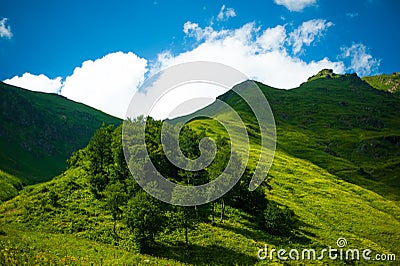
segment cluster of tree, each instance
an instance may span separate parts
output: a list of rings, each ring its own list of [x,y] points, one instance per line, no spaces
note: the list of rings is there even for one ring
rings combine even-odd
[[[114,221],[114,233],[116,240],[121,239],[117,231],[117,223],[122,222],[129,229],[141,251],[150,251],[154,243],[156,235],[165,230],[180,230],[184,232],[186,245],[189,244],[188,231],[195,229],[198,222],[208,222],[215,223],[215,202],[192,207],[184,207],[167,204],[156,199],[143,190],[132,176],[127,166],[140,168],[140,172],[145,176],[147,171],[151,171],[148,166],[149,161],[137,159],[143,157],[143,150],[147,149],[151,162],[161,174],[174,182],[187,185],[200,185],[215,179],[226,166],[229,160],[237,160],[237,164],[240,164],[240,158],[234,154],[231,154],[229,140],[220,136],[216,141],[217,150],[213,162],[204,169],[196,171],[186,171],[174,165],[168,160],[161,142],[161,130],[164,122],[154,120],[149,117],[147,119],[139,118],[125,122],[124,129],[127,133],[124,140],[129,143],[128,147],[122,145],[122,126],[115,129],[111,126],[102,126],[94,135],[86,148],[75,153],[69,160],[70,167],[82,167],[86,170],[91,190],[95,198],[104,202],[104,209],[111,214]],[[262,187],[252,192],[248,191],[248,185],[252,176],[252,169],[246,168],[245,172],[240,180],[228,193],[218,200],[221,205],[219,217],[220,222],[224,221],[225,206],[229,205],[241,209],[252,214],[257,217],[263,227],[267,229],[265,216],[268,204]],[[194,159],[200,156],[199,142],[207,135],[204,131],[197,131],[186,125],[180,130],[179,139],[179,146],[182,152],[187,158]],[[127,165],[123,148],[129,149],[129,153],[133,155]],[[140,132],[143,126],[146,126],[145,137],[145,142],[140,140]]]

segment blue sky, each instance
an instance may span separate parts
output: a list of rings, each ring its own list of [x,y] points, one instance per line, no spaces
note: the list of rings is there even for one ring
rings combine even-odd
[[[13,1],[0,2],[0,80],[33,90],[59,93],[71,99],[82,102],[115,115],[122,117],[130,97],[146,77],[164,68],[178,63],[196,60],[207,60],[220,62],[236,68],[250,77],[279,88],[294,88],[321,68],[329,67],[338,72],[357,72],[360,76],[399,71],[399,45],[400,37],[398,33],[400,4],[397,0],[365,0],[343,1],[319,0],[208,1],[178,1],[172,0],[136,1]]]

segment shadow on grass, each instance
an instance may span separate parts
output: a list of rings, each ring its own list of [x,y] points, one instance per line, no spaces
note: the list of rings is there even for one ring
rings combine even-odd
[[[184,242],[176,242],[172,244],[164,243],[157,243],[154,252],[149,253],[149,255],[161,257],[175,260],[180,262],[192,264],[197,265],[254,265],[257,261],[257,257],[255,253],[253,257],[228,248],[216,245],[202,246],[195,244],[190,244],[187,249]]]
[[[310,226],[302,222],[298,221],[296,225],[291,232],[286,235],[273,235],[259,229],[254,228],[250,229],[242,227],[235,227],[228,224],[220,223],[215,225],[225,230],[228,230],[244,236],[247,238],[252,239],[256,241],[263,241],[272,244],[276,246],[281,246],[291,244],[298,244],[305,245],[310,244],[312,241],[311,237],[315,235],[305,230],[298,229],[299,226]]]

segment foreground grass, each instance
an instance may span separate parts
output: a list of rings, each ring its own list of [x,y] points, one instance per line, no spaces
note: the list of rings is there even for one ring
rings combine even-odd
[[[133,244],[128,241],[114,241],[112,235],[112,217],[101,210],[101,203],[91,197],[84,179],[77,169],[46,183],[33,186],[25,190],[17,197],[0,205],[1,253],[0,262],[6,265],[96,265],[179,265],[185,264],[202,265],[292,265],[316,264],[321,265],[337,265],[354,264],[356,261],[331,261],[327,258],[323,261],[293,261],[281,262],[276,259],[261,261],[257,259],[257,251],[267,244],[269,248],[299,249],[312,248],[318,251],[329,246],[336,247],[336,240],[342,236],[348,240],[347,248],[370,249],[375,253],[392,254],[400,255],[400,207],[396,201],[391,201],[373,192],[342,180],[310,162],[293,157],[278,150],[271,172],[273,189],[265,194],[269,199],[288,206],[294,211],[299,221],[291,234],[286,237],[274,236],[260,230],[252,216],[234,208],[227,207],[225,220],[213,226],[208,222],[199,224],[197,229],[189,233],[190,247],[185,248],[183,231],[164,232],[156,240],[157,244],[147,256],[136,252]],[[26,209],[44,202],[50,191],[56,191],[61,196],[59,209],[50,207],[46,204],[27,214]],[[127,230],[120,223],[117,228],[122,236],[128,236]],[[365,265],[361,260],[360,265]]]
[[[348,183],[320,168],[304,160],[296,160],[295,167],[289,162],[293,159],[279,152],[276,156],[281,158],[274,161],[275,166],[271,170],[273,190],[269,193],[269,198],[288,206],[301,218],[302,223],[301,230],[312,239],[313,243],[317,243],[321,246],[336,246],[336,240],[341,237],[347,238],[349,247],[363,249],[369,248],[376,252],[400,254],[400,207],[397,201],[392,201],[385,198],[376,193],[353,184]]]
[[[67,234],[55,234],[31,231],[17,230],[11,227],[4,228],[0,237],[0,265],[182,265],[182,263],[168,259],[153,257],[132,252],[128,252],[124,249],[109,245],[83,239]]]

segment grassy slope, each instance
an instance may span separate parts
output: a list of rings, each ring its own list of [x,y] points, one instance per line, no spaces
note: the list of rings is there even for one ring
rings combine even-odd
[[[159,246],[151,257],[138,254],[128,249],[132,246],[128,240],[120,241],[119,246],[113,246],[114,242],[112,235],[112,218],[101,210],[101,203],[93,199],[84,176],[79,169],[73,169],[49,182],[29,187],[18,196],[0,206],[0,227],[2,234],[0,241],[4,261],[6,256],[31,263],[35,260],[41,261],[46,259],[58,263],[75,260],[88,260],[96,263],[117,264],[136,262],[148,259],[164,264],[192,263],[197,264],[204,263],[234,265],[232,264],[247,265],[257,263],[256,251],[267,243],[270,247],[281,248],[312,248],[321,249],[328,246],[335,246],[337,238],[344,237],[349,241],[349,247],[370,248],[375,252],[399,254],[400,250],[400,209],[398,204],[368,190],[341,180],[319,167],[307,161],[295,158],[279,150],[270,173],[273,177],[272,191],[267,193],[269,198],[289,206],[299,218],[301,223],[296,236],[289,239],[269,235],[261,231],[253,224],[251,216],[238,210],[227,207],[227,220],[213,227],[208,223],[201,223],[196,232],[191,232],[190,238],[192,246],[188,253],[183,252],[184,242],[183,233],[168,234],[158,238]],[[59,207],[52,207],[49,202],[49,195],[52,190],[60,196]],[[127,236],[120,223],[118,230],[122,236]]]
[[[23,185],[21,180],[20,179],[0,170],[0,203],[12,198],[18,195],[18,191],[22,189]]]
[[[338,80],[326,79],[319,79],[303,84],[299,89],[285,92],[285,99],[291,107],[286,108],[276,102],[272,104],[277,123],[286,126],[281,126],[279,132],[281,148],[294,156],[306,159],[347,181],[357,184],[374,191],[391,199],[399,201],[400,179],[400,120],[396,111],[400,105],[400,98],[395,95],[378,91],[354,76],[346,76]],[[274,100],[279,97],[270,97]]]
[[[333,78],[313,78],[296,89],[290,90],[278,90],[259,83],[259,85],[268,99],[274,114],[277,126],[278,149],[299,158],[308,160],[347,181],[357,184],[394,200],[400,200],[400,130],[400,122],[397,111],[400,104],[400,97],[396,94],[392,94],[376,90],[354,75],[346,75]],[[246,114],[250,111],[245,104],[237,101],[237,96],[228,93],[220,98],[232,104],[241,114]],[[247,124],[256,123],[251,117],[247,116]],[[207,128],[206,121],[202,121],[203,126]]]
[[[400,91],[400,72],[396,72],[392,74],[384,74],[373,76],[365,77],[361,78],[372,86],[380,90],[387,91],[387,92],[396,93]]]
[[[188,252],[183,252],[183,233],[163,234],[158,240],[159,246],[151,257],[140,255],[129,249],[131,245],[128,240],[121,241],[117,247],[113,245],[111,216],[101,212],[101,203],[93,199],[83,172],[79,169],[70,169],[64,174],[47,183],[32,186],[26,189],[18,196],[0,206],[0,223],[3,260],[11,257],[19,262],[50,259],[55,263],[90,260],[97,264],[137,264],[148,259],[151,263],[177,265],[181,263],[241,265],[264,263],[257,260],[256,251],[266,243],[275,248],[313,248],[320,249],[335,245],[338,237],[346,237],[350,247],[362,249],[368,248],[380,253],[400,253],[400,206],[398,200],[398,145],[395,137],[400,135],[400,128],[395,106],[399,106],[399,98],[393,95],[377,91],[353,76],[335,79],[315,79],[295,90],[287,91],[278,90],[262,85],[263,92],[267,95],[275,115],[278,133],[278,146],[271,172],[273,190],[266,193],[267,197],[290,207],[300,219],[300,225],[295,236],[290,238],[282,238],[266,234],[255,227],[251,216],[233,208],[227,208],[227,220],[213,227],[207,223],[200,224],[198,230],[190,235],[192,246]],[[216,126],[214,121],[205,119],[191,122],[193,126],[208,128],[211,133],[221,134],[221,129]],[[60,196],[59,207],[50,206],[49,201],[51,190]],[[247,112],[245,105],[236,104],[236,108],[243,114]],[[224,100],[237,103],[235,96],[224,95]],[[253,154],[257,154],[258,146],[252,144]],[[120,234],[124,236],[125,230],[119,225]],[[90,243],[94,245],[94,249],[89,247]],[[249,119],[248,124],[255,123]]]
[[[102,122],[119,124],[120,120],[116,118],[82,104],[71,101],[59,95],[34,92],[5,84],[0,82],[0,169],[18,177],[26,183],[30,184],[48,180],[65,169],[66,163],[72,152],[86,145],[96,129],[100,127]]]

